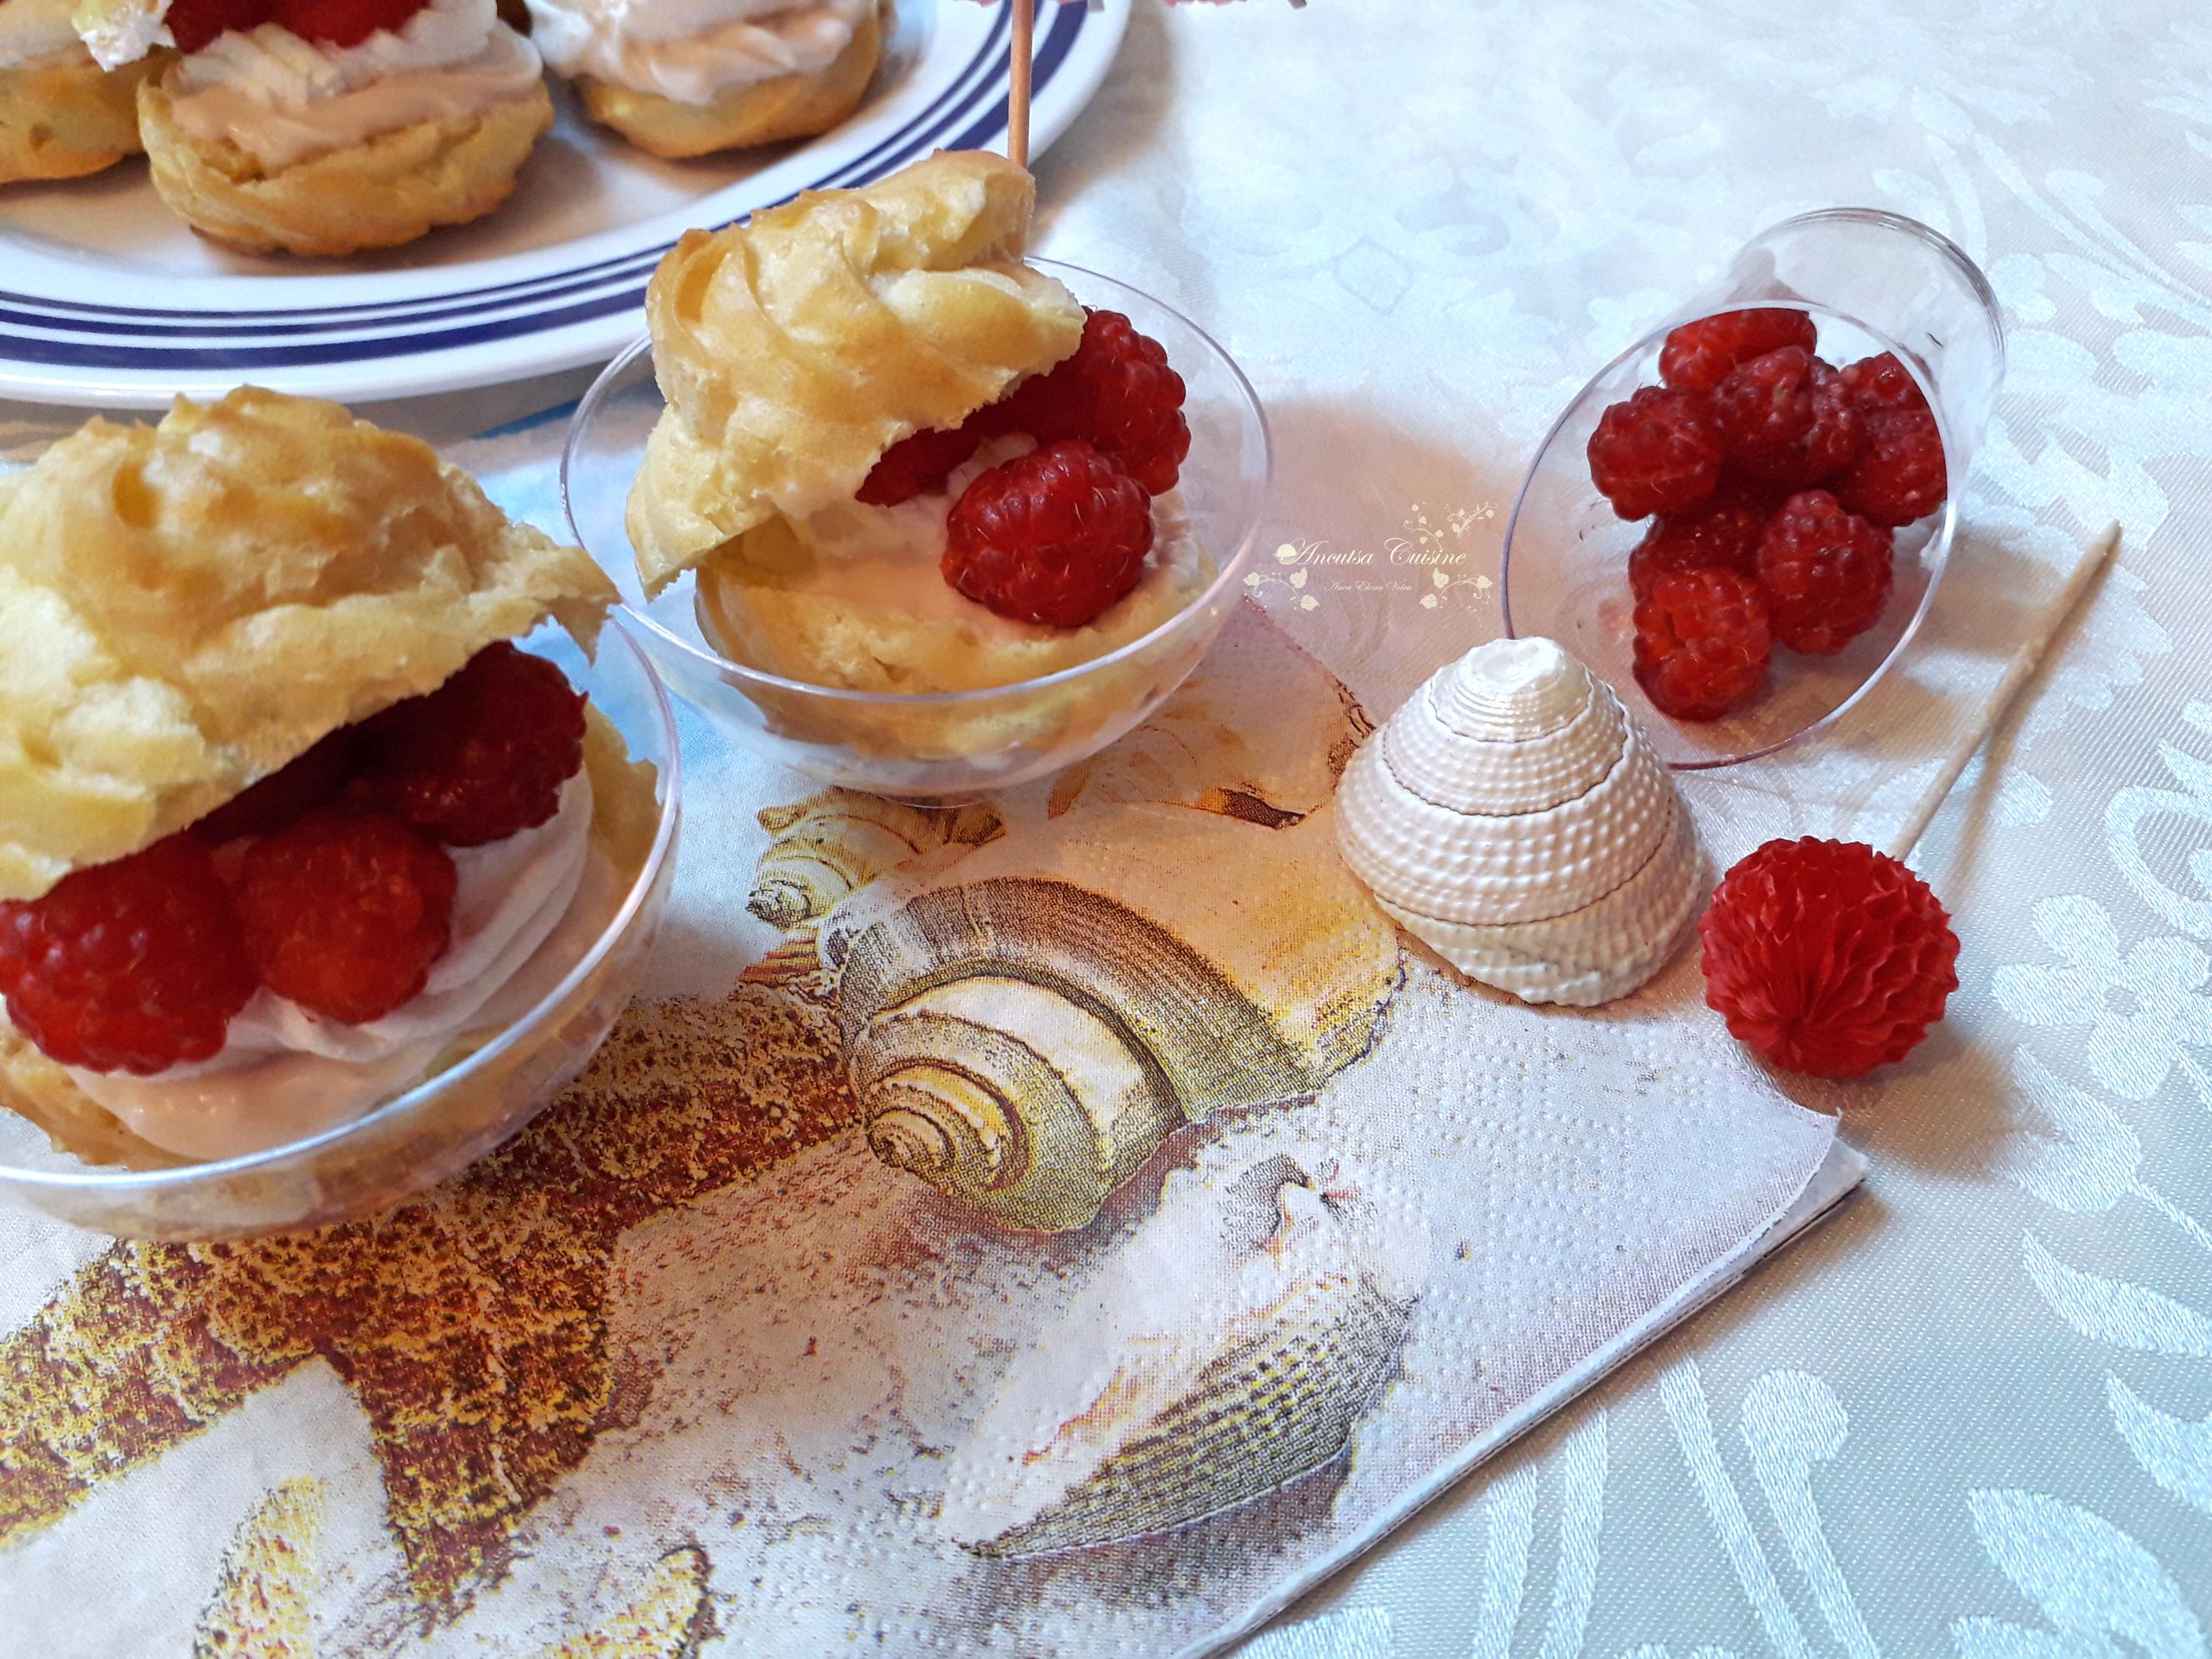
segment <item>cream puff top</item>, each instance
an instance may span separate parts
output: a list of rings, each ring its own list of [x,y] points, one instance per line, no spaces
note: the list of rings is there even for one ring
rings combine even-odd
[[[234,143],[265,171],[276,171],[413,125],[463,116],[528,94],[542,79],[543,63],[535,47],[498,20],[494,0],[432,0],[397,31],[381,30],[350,47],[307,40],[273,22],[223,34],[178,64],[163,80],[177,124],[200,143]]]
[[[583,76],[685,104],[704,106],[729,88],[788,75],[818,73],[844,52],[876,0],[527,0],[532,17],[532,37],[550,67],[563,76]]]

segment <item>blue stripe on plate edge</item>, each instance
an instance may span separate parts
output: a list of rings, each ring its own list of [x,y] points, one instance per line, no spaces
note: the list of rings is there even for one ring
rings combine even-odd
[[[158,317],[220,321],[247,318],[246,332],[271,317],[356,319],[362,327],[410,318],[428,307],[447,307],[462,301],[520,303],[542,295],[530,291],[548,284],[567,284],[567,289],[625,279],[657,261],[671,245],[665,243],[648,250],[635,251],[591,264],[483,288],[434,293],[410,299],[252,312],[175,309],[149,311],[0,291],[0,304],[24,305],[71,315],[23,319],[27,323],[51,328],[72,327],[71,316],[97,316],[135,319]],[[900,144],[973,82],[980,68],[988,76],[1001,51],[1003,31],[995,27],[957,73],[939,100],[911,118],[904,129],[881,142],[876,149],[800,188],[817,188],[839,182],[890,147]],[[221,330],[199,329],[183,331],[205,334]],[[335,319],[325,326],[346,326]]]
[[[592,264],[483,288],[436,293],[407,300],[251,312],[127,308],[0,291],[0,305],[24,305],[70,315],[14,317],[0,313],[0,319],[53,329],[92,326],[71,320],[77,316],[125,319],[124,331],[140,332],[140,319],[158,317],[218,322],[241,318],[248,319],[240,329],[182,328],[168,331],[198,334],[263,331],[267,319],[279,317],[354,319],[363,327],[425,316],[429,307],[445,307],[449,315],[455,302],[468,301],[514,303],[632,277],[657,261],[672,244],[664,243],[648,250],[635,251]],[[884,140],[875,149],[801,188],[817,188],[841,183],[890,147],[900,144],[974,82],[980,69],[988,77],[1003,43],[1003,31],[995,26],[937,102],[914,116],[902,131]],[[319,326],[332,328],[348,325],[335,320]],[[481,304],[461,310],[488,308]]]
[[[301,366],[414,355],[454,349],[589,322],[641,303],[642,282],[576,304],[430,332],[306,341],[281,346],[130,347],[82,339],[10,338],[0,346],[0,360],[140,370]],[[870,182],[921,155],[997,86],[995,74],[970,87],[950,108],[941,100],[871,152],[803,188]],[[492,296],[534,289],[517,298],[471,307],[450,303],[467,295],[427,295],[423,303],[439,307],[404,319],[428,320],[555,297],[636,276],[656,263],[669,244],[644,252],[472,293]],[[79,322],[23,316],[0,310],[0,325],[70,326],[88,332],[122,333],[142,339],[149,333],[300,333],[314,331],[317,325],[272,324],[262,319],[234,329]],[[1061,8],[1037,54],[1034,81],[1041,89],[1064,64],[1088,15],[1083,7]],[[955,149],[986,142],[1005,129],[1006,106],[1003,94],[992,111],[951,141]],[[1004,11],[989,35],[947,93],[952,99],[1003,40]],[[375,307],[358,306],[271,315],[309,315],[362,312]],[[389,314],[363,320],[368,325],[403,319]],[[169,316],[238,314],[170,313]]]

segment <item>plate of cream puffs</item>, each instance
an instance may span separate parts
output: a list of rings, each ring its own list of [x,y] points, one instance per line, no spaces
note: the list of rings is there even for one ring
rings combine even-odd
[[[1005,131],[1010,9],[940,0],[0,0],[0,398],[145,408],[253,384],[358,401],[453,391],[605,362],[637,333],[647,278],[685,229],[729,223],[810,189],[863,185],[939,149],[989,147]],[[1036,40],[1031,145],[1039,150],[1062,133],[1103,82],[1127,23],[1130,0],[1048,8]]]

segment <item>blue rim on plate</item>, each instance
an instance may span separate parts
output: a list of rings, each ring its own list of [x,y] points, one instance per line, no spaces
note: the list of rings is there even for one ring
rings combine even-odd
[[[6,259],[10,279],[0,292],[0,397],[144,407],[180,392],[213,392],[246,377],[287,390],[362,399],[457,390],[603,362],[634,337],[647,280],[682,228],[724,224],[811,188],[864,185],[937,149],[993,147],[1006,131],[1009,9],[1000,4],[957,16],[964,49],[933,96],[882,132],[866,131],[866,114],[752,178],[707,192],[675,225],[665,214],[618,232],[585,238],[563,258],[558,247],[525,260],[526,273],[492,281],[466,261],[418,271],[371,270],[348,276],[289,275],[286,265],[259,261],[255,274],[178,282],[179,305],[110,303],[92,296],[54,260],[43,291],[25,291],[21,260]],[[1112,0],[1105,10],[1057,5],[1038,34],[1033,76],[1033,151],[1057,138],[1102,82],[1127,21],[1129,0]],[[285,303],[303,290],[330,303]],[[0,216],[0,253],[12,238]]]

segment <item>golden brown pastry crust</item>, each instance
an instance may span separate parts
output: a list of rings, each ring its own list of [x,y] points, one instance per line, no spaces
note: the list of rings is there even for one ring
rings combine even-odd
[[[102,70],[81,47],[73,52],[0,70],[0,183],[71,179],[94,173],[141,150],[136,100],[139,83],[172,60],[165,52],[111,72]]]
[[[436,227],[465,223],[492,212],[512,193],[518,172],[554,118],[550,99],[541,82],[525,95],[465,116],[405,127],[269,173],[234,143],[204,144],[178,125],[161,77],[144,82],[138,92],[139,124],[156,191],[167,204],[201,234],[250,252],[334,257],[413,241]]]
[[[943,151],[860,190],[815,191],[720,232],[689,232],[658,267],[647,295],[656,372],[669,407],[654,429],[629,501],[629,529],[647,592],[656,592],[727,541],[781,514],[796,518],[853,495],[888,446],[919,429],[952,427],[1022,379],[1068,356],[1080,339],[1084,312],[1066,289],[1019,260],[1035,201],[1032,178],[1003,156]]]
[[[93,420],[25,471],[0,481],[0,899],[37,897],[70,869],[121,857],[195,821],[337,727],[440,684],[479,649],[555,616],[588,644],[616,592],[587,555],[507,519],[473,482],[418,440],[357,422],[341,406],[246,387],[205,407],[180,399],[156,428]]]
[[[143,1139],[77,1087],[64,1068],[48,1059],[14,1029],[0,1009],[0,1105],[27,1117],[45,1131],[54,1148],[88,1162],[144,1170],[173,1167],[189,1162]],[[650,850],[659,818],[653,766],[630,759],[622,737],[596,708],[586,706],[586,763],[595,795],[592,834],[623,876],[626,887],[634,883]],[[461,1043],[424,1073],[426,1078],[458,1063],[481,1043]]]
[[[825,68],[728,88],[708,106],[690,105],[582,75],[574,82],[588,114],[647,152],[665,158],[681,159],[817,135],[840,125],[862,100],[881,58],[886,21],[880,12],[866,13],[844,50]]]

